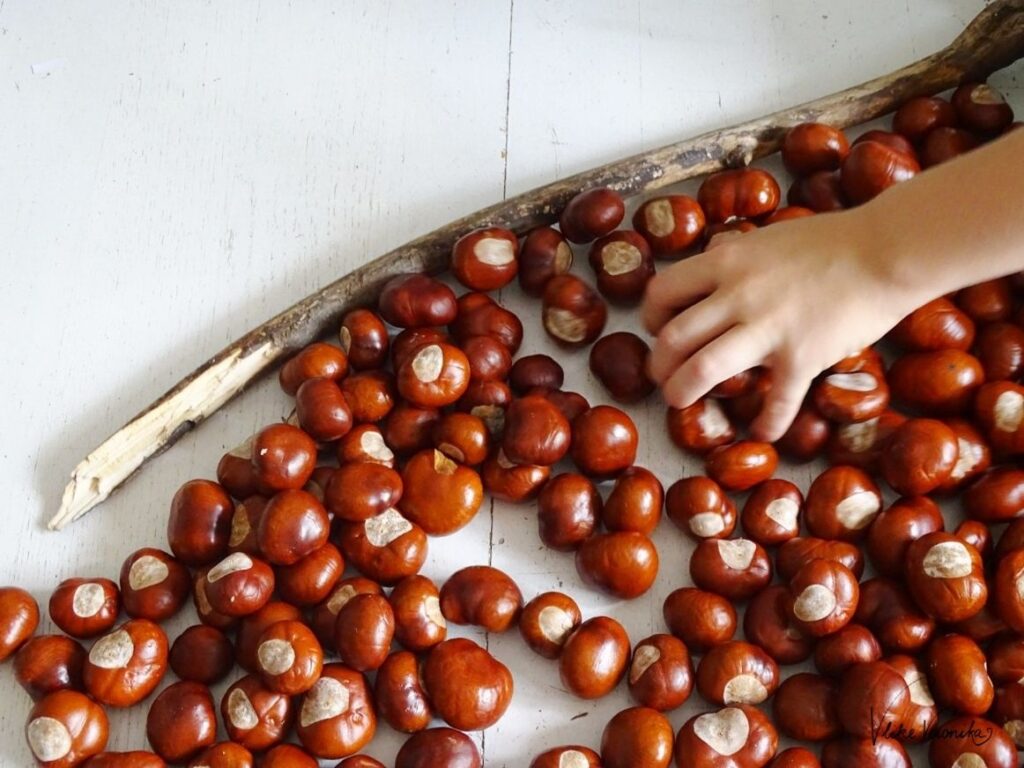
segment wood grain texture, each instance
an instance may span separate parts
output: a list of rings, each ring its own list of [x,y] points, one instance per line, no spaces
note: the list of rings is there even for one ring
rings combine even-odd
[[[641,0],[580,2],[381,3],[333,2],[273,3],[116,0],[97,10],[78,3],[7,0],[0,6],[0,106],[17,119],[0,121],[0,326],[7,330],[2,384],[8,409],[0,437],[0,483],[9,493],[0,542],[0,583],[22,583],[44,603],[58,579],[83,574],[114,576],[130,550],[163,543],[169,498],[185,479],[212,476],[220,454],[290,409],[275,382],[262,381],[195,431],[65,537],[46,533],[41,525],[56,506],[64,473],[100,436],[138,412],[181,374],[271,315],[376,255],[495,200],[650,147],[778,110],[880,75],[945,45],[983,5],[972,0],[867,0],[857,3]],[[425,573],[440,580],[460,566],[491,561],[515,575],[527,595],[558,587],[577,594],[587,615],[609,614],[625,621],[635,641],[661,628],[661,600],[687,581],[685,561],[691,546],[668,524],[656,532],[663,570],[651,595],[626,604],[586,590],[568,558],[539,547],[533,508],[494,504],[456,536],[432,541]],[[559,689],[556,667],[533,657],[512,634],[486,638],[492,651],[515,670],[517,687],[510,715],[481,736],[489,767],[522,766],[534,752],[569,740],[597,745],[606,719],[630,702],[624,689],[599,702],[578,702]],[[644,433],[640,457],[666,484],[700,467],[670,447],[662,432],[663,405],[654,399],[631,410]],[[5,665],[0,673],[0,765],[28,765],[20,726],[30,704]],[[143,747],[146,706],[112,714],[112,747]],[[525,353],[553,351],[537,324],[535,305],[512,288],[501,297],[527,319]],[[585,353],[559,352],[570,380],[596,400],[605,399],[587,371]],[[384,726],[369,752],[390,765],[402,739]],[[1019,65],[992,79],[1022,111]],[[696,697],[669,717],[676,728],[703,707]],[[806,489],[815,467],[786,467],[783,473]],[[635,328],[631,312],[614,310],[609,330]],[[172,636],[194,619],[188,610],[167,625]]]

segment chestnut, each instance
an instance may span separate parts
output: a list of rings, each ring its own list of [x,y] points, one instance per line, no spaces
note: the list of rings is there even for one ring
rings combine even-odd
[[[651,536],[660,521],[664,494],[662,484],[651,471],[639,466],[634,466],[625,470],[617,477],[600,513],[601,520],[608,531],[633,531]]]
[[[452,247],[451,270],[455,277],[468,288],[479,291],[489,291],[498,289],[508,284],[517,274],[518,237],[511,230],[495,227],[473,231],[459,238]]]
[[[1014,305],[1010,281],[1006,278],[998,278],[974,284],[961,289],[956,295],[956,301],[963,311],[978,323],[988,323],[1008,320],[1012,314]]]
[[[447,344],[433,343],[419,347],[398,367],[396,383],[399,394],[412,404],[424,408],[438,408],[455,403],[462,396],[469,384],[470,372],[469,360],[460,348]]]
[[[1019,764],[1016,746],[1008,734],[996,724],[984,718],[972,716],[958,716],[940,724],[933,733],[928,752],[929,765],[935,768],[969,768],[973,766],[984,766],[988,768],[1011,768]]]
[[[952,105],[960,122],[968,129],[984,134],[998,134],[1007,128],[1013,121],[1013,110],[1006,102],[1002,94],[986,83],[964,83],[954,91],[951,99]]]
[[[892,578],[901,578],[905,569],[907,549],[912,542],[927,534],[943,530],[944,522],[938,506],[926,496],[899,499],[877,516],[869,528],[866,540],[866,551],[878,574]]]
[[[536,756],[531,762],[529,768],[602,768],[601,757],[594,751],[586,747],[577,745],[558,747],[548,750]]]
[[[486,650],[470,640],[461,638],[447,640],[435,646],[428,652],[422,668],[423,684],[437,716],[453,727],[468,731],[481,730],[495,724],[507,710],[513,691],[513,679],[510,670]]]
[[[432,327],[446,325],[456,318],[457,308],[455,296],[451,289],[439,281],[424,274],[410,273],[397,276],[389,280],[382,288],[378,301],[378,310],[380,315],[387,323],[400,328]]]
[[[781,146],[781,157],[786,168],[794,177],[803,177],[819,171],[836,171],[849,151],[849,143],[845,135],[841,130],[822,123],[801,123],[790,128],[786,133]]]
[[[440,606],[443,617],[456,624],[469,624],[479,626],[489,632],[505,632],[517,622],[523,603],[522,594],[513,579],[498,569],[488,566],[471,566],[458,570],[445,582],[440,591]]]
[[[910,701],[909,689],[902,675],[890,665],[882,661],[857,663],[846,670],[841,677],[836,699],[838,717],[847,733],[864,738],[892,733],[901,724]]]
[[[822,559],[843,564],[859,579],[864,570],[863,553],[857,546],[844,541],[828,540],[812,537],[796,537],[785,542],[780,546],[776,554],[776,564],[780,577],[787,582],[806,564],[815,559]]]
[[[260,768],[318,768],[320,762],[313,757],[305,750],[293,744],[286,743],[275,746],[266,752],[260,764]]]
[[[229,739],[255,752],[263,751],[282,741],[291,727],[293,717],[292,698],[286,695],[274,692],[265,687],[254,674],[239,679],[225,692],[220,704],[221,716]]]
[[[754,168],[741,168],[722,171],[710,175],[703,180],[698,192],[698,201],[709,223],[725,223],[735,218],[750,219],[771,213],[778,206],[781,195],[778,183],[767,171]]]
[[[792,747],[779,752],[769,764],[769,768],[820,768],[821,764],[815,754],[809,750],[801,747]]]
[[[766,547],[776,546],[799,535],[800,514],[804,501],[803,495],[797,486],[788,481],[779,479],[769,479],[755,486],[745,502],[740,517],[741,524],[747,537],[759,544]]]
[[[254,763],[251,752],[243,746],[230,741],[223,741],[215,744],[207,748],[197,755],[189,764],[189,768],[253,768]]]
[[[252,463],[255,470],[260,493],[268,496],[283,490],[301,489],[309,479],[315,467],[316,459],[316,442],[305,432],[292,424],[282,423],[266,427],[255,436],[252,452]]]
[[[525,605],[519,619],[519,630],[526,644],[536,653],[545,658],[553,659],[558,658],[569,635],[580,625],[582,618],[580,610],[576,602],[569,596],[559,592],[547,592],[539,595]]]
[[[810,656],[814,646],[814,639],[795,625],[792,610],[793,602],[786,585],[776,584],[767,587],[755,595],[748,605],[744,614],[743,625],[745,639],[762,648],[779,664],[793,664],[806,660]]]
[[[387,415],[383,423],[384,439],[396,454],[404,457],[425,449],[432,447],[432,435],[434,429],[440,421],[441,415],[437,408],[422,408],[402,400]]]
[[[386,768],[384,764],[371,757],[363,755],[354,755],[341,761],[335,768]]]
[[[545,397],[555,404],[571,423],[581,414],[591,407],[589,402],[584,396],[577,392],[543,388],[535,388],[527,394],[538,394]]]
[[[707,475],[727,490],[741,491],[749,489],[772,476],[778,464],[778,454],[770,443],[743,440],[716,448],[705,457],[705,470]]]
[[[731,641],[711,647],[697,664],[696,683],[698,691],[703,698],[711,703],[728,705],[761,703],[773,694],[779,683],[779,668],[775,661],[760,647],[741,641]]]
[[[241,552],[252,555],[259,555],[259,548],[256,536],[260,520],[266,505],[266,499],[258,495],[252,495],[236,504],[231,520],[231,532],[228,542],[228,553]],[[310,484],[314,482],[311,477]]]
[[[377,671],[374,686],[374,696],[378,715],[386,722],[400,732],[411,733],[421,731],[428,727],[432,719],[432,708],[421,683],[419,669],[419,661],[413,653],[406,651],[399,651],[389,655]]]
[[[589,357],[589,366],[591,371],[617,402],[626,403],[634,403],[643,400],[654,390],[655,386],[646,373],[647,359],[650,353],[650,348],[638,335],[628,332],[615,332],[602,337],[592,346]]]
[[[881,660],[883,650],[872,632],[861,624],[851,623],[832,634],[819,639],[814,649],[814,663],[820,673],[830,676],[838,676],[857,663]]]
[[[700,542],[691,556],[689,569],[692,580],[698,588],[717,593],[729,599],[740,601],[748,599],[764,588],[770,582],[772,575],[772,563],[763,547],[748,539],[707,539]]]
[[[562,274],[547,281],[542,298],[542,323],[545,330],[555,341],[568,346],[583,346],[589,344],[599,337],[607,321],[607,308],[604,300],[587,283],[571,274]]]
[[[207,571],[204,578],[205,596],[211,608],[222,615],[230,617],[241,617],[256,611],[268,602],[274,590],[275,580],[273,570],[266,562],[237,551],[227,557]]]
[[[110,629],[116,621],[119,611],[119,592],[117,586],[109,579],[92,579],[72,578],[61,582],[50,598],[48,606],[50,617],[59,628],[72,637],[81,638],[93,637]],[[4,602],[23,611],[27,619],[31,618],[31,608],[25,608],[24,596],[11,591]]]
[[[696,200],[686,195],[676,194],[651,198],[640,205],[634,214],[632,220],[633,227],[648,243],[652,252],[657,256],[668,256],[678,254],[694,245],[702,235],[706,223],[704,212]]]
[[[394,407],[397,396],[394,378],[391,373],[379,370],[367,370],[352,375],[343,380],[340,386],[351,412],[353,422],[357,425],[378,422],[385,418]]]
[[[911,353],[898,358],[889,369],[887,377],[894,399],[916,410],[935,415],[954,415],[963,412],[971,401],[975,392],[983,382],[984,372],[978,359],[968,353],[953,349],[945,349],[929,352]]]
[[[513,397],[510,387],[503,382],[494,381],[488,382],[471,382],[467,391],[457,404],[457,410],[468,413],[481,419],[487,428],[492,438],[499,438],[504,428],[505,410],[511,402]]]
[[[564,372],[561,365],[547,354],[535,354],[522,357],[513,363],[509,372],[508,383],[516,393],[522,395],[537,387],[556,389],[560,388],[564,381]]]
[[[473,336],[468,338],[461,344],[461,348],[467,359],[469,366],[471,380],[485,381],[502,380],[507,378],[512,366],[512,356],[508,348],[493,336]]]
[[[355,427],[343,438],[338,443],[337,456],[340,464],[344,465],[349,463],[366,462],[376,463],[393,468],[395,457],[392,451],[386,444],[379,428],[371,424],[362,424]]]
[[[984,653],[973,640],[963,635],[947,634],[934,639],[928,647],[925,656],[925,664],[931,689],[937,702],[961,714],[978,715],[985,713],[991,706],[994,694],[993,684],[988,675]]]
[[[571,436],[570,423],[555,405],[543,397],[535,395],[528,395],[512,401],[506,411],[504,433],[502,439],[502,450],[509,461],[518,464],[549,466],[558,462],[569,450]]]
[[[551,278],[568,272],[573,262],[573,253],[566,240],[558,231],[548,227],[538,227],[529,232],[523,243],[519,259],[518,279],[521,288],[528,295],[536,297],[541,296],[547,283]]]
[[[344,559],[336,546],[328,542],[293,565],[277,567],[275,579],[277,590],[282,598],[296,605],[315,605],[326,599],[341,576],[344,569]]]
[[[821,473],[812,483],[808,490],[805,505],[805,524],[812,535],[823,538],[847,541],[858,541],[864,537],[867,528],[881,510],[881,495],[876,485],[866,473],[854,467],[846,466],[834,466]]]
[[[612,477],[635,463],[638,439],[637,429],[632,419],[624,412],[612,406],[599,405],[582,412],[572,423],[572,439],[570,454],[575,465],[586,475],[597,478]]]
[[[913,142],[919,142],[932,130],[939,127],[954,127],[958,123],[956,112],[951,103],[940,97],[927,97],[923,96],[911,99],[903,103],[893,116],[893,130]]]
[[[895,429],[908,418],[904,415],[888,408],[880,416],[866,421],[837,425],[826,442],[826,453],[829,463],[833,465],[848,465],[872,473],[877,473],[882,457],[882,451],[889,437]]]
[[[372,740],[376,729],[376,717],[368,684],[362,674],[341,664],[324,664],[322,675],[303,697],[296,719],[296,733],[302,746],[315,757],[336,759],[355,754]]]
[[[857,579],[847,567],[839,563],[823,560],[813,560],[802,567],[790,580],[790,592],[792,599],[792,614],[797,627],[806,634],[819,637],[836,632],[852,620],[859,598],[859,589]]]
[[[521,321],[514,313],[498,304],[486,294],[471,292],[460,297],[458,301],[458,314],[448,327],[456,342],[461,345],[471,337],[482,336],[492,336],[507,347],[513,356],[522,344],[523,330]]]
[[[840,181],[846,197],[855,205],[867,202],[894,184],[908,180],[920,172],[920,165],[913,155],[907,154],[879,141],[871,140],[854,143],[842,164],[840,174]]]
[[[1007,732],[1019,750],[1024,742],[1024,685],[1018,682],[1013,682],[1008,685],[1002,686],[996,689],[993,704],[988,714],[994,720]]]
[[[560,676],[563,686],[571,693],[583,699],[596,699],[605,696],[615,688],[626,673],[630,655],[630,641],[627,633],[620,623],[610,617],[598,616],[583,622],[569,636],[563,646],[559,661]]]
[[[859,422],[879,416],[889,405],[889,389],[883,377],[872,371],[862,370],[854,372],[837,372],[829,373],[819,380],[812,388],[812,396],[815,407],[820,414],[837,423]]]
[[[394,614],[395,624],[395,639],[404,646],[415,653],[427,650],[445,639],[447,632],[447,623],[440,606],[440,594],[434,583],[426,577],[414,574],[399,581],[392,590],[388,598]]]
[[[796,179],[787,192],[787,201],[790,206],[798,206],[805,207],[817,213],[821,213],[842,210],[848,207],[848,202],[840,181],[840,173],[830,171],[820,171],[803,178]]]
[[[337,615],[334,632],[334,647],[343,663],[354,669],[364,672],[379,668],[389,653],[394,635],[395,627],[394,612],[386,597],[378,594],[357,594],[342,606]]]
[[[184,484],[176,493],[172,501],[167,531],[167,536],[172,554],[188,566],[208,565],[223,557],[227,552],[234,506],[227,492],[219,484],[205,480],[193,480]]]
[[[258,483],[255,470],[252,464],[251,457],[254,435],[240,445],[223,454],[218,464],[216,474],[218,483],[236,499],[245,499],[256,494],[258,490]]]
[[[167,553],[154,548],[145,548],[135,552],[125,560],[120,573],[120,591],[125,613],[134,618],[145,618],[157,622],[165,620],[176,614],[188,597],[191,585],[191,578],[187,568]]]
[[[457,730],[442,727],[424,730],[411,736],[400,749],[396,757],[395,768],[434,768],[442,765],[448,768],[482,768],[483,763],[478,749],[469,736]]]
[[[993,606],[1000,619],[1012,630],[1019,633],[1024,632],[1024,549],[1016,549],[1002,557],[999,561],[992,582]]]
[[[947,424],[957,437],[958,457],[950,476],[939,488],[939,492],[950,492],[959,489],[991,466],[992,457],[988,444],[971,423],[962,419],[949,419]]]
[[[699,540],[727,538],[733,534],[736,522],[736,512],[734,503],[714,480],[703,476],[693,476],[676,481],[668,490],[665,501],[666,511],[670,520],[679,528]]]
[[[664,601],[663,610],[664,619],[671,633],[682,640],[690,650],[700,653],[710,648],[731,640],[735,632],[737,621],[735,609],[729,600],[715,593],[688,587],[673,590]]]
[[[972,319],[946,297],[939,297],[921,306],[902,319],[889,333],[889,338],[905,349],[911,351],[933,351],[945,349],[957,349],[965,351],[971,347],[975,337],[975,325]]]
[[[15,587],[0,587],[0,662],[4,661],[18,650],[34,634],[39,622],[39,607],[34,598],[25,590]]]
[[[977,550],[983,559],[992,553],[992,532],[987,525],[978,521],[970,520],[963,520],[954,531],[954,536]]]
[[[596,282],[599,292],[613,303],[626,305],[638,303],[643,296],[648,281],[654,276],[655,270],[651,248],[641,234],[631,230],[619,230],[594,241],[589,253],[589,262],[596,275]]]
[[[669,407],[666,413],[666,424],[670,438],[681,449],[698,454],[704,454],[717,447],[726,445],[733,442],[736,436],[735,428],[716,400],[711,398],[701,398],[692,404],[680,409]]]
[[[976,420],[993,448],[999,452],[1012,455],[1024,452],[1024,387],[1008,381],[995,381],[983,385],[978,389],[974,407]]]
[[[645,593],[653,584],[657,575],[659,563],[658,554],[654,544],[648,536],[634,531],[614,531],[594,534],[585,540],[576,551],[575,559],[577,572],[585,583],[618,598],[633,599]]]
[[[574,243],[586,243],[612,232],[621,222],[625,213],[624,203],[618,192],[607,187],[599,187],[581,191],[570,199],[559,218],[559,226],[564,237]]]
[[[109,729],[107,716],[102,707],[83,694],[69,690],[60,690],[49,694],[36,703],[30,711],[25,728],[25,736],[29,747],[38,765],[44,768],[71,768],[82,764],[91,757],[103,752],[107,743]]]
[[[265,686],[275,692],[294,696],[309,690],[320,675],[323,662],[323,652],[319,642],[311,630],[303,622],[292,620],[273,623],[260,635],[256,651],[258,672]]]
[[[371,310],[359,307],[346,313],[342,319],[339,331],[339,341],[352,369],[360,371],[382,367],[386,362],[389,344],[387,329],[381,317]]]
[[[127,752],[102,752],[91,758],[83,764],[83,768],[166,768],[167,763],[159,756],[152,752],[138,750]],[[244,763],[241,768],[245,768]]]
[[[83,681],[85,689],[94,699],[110,706],[121,707],[132,706],[147,697],[161,681],[167,669],[168,657],[168,640],[162,629],[147,619],[131,619],[117,629],[95,641],[83,665]]]
[[[301,350],[284,364],[279,373],[279,382],[282,389],[286,394],[295,396],[301,385],[308,380],[317,379],[337,381],[345,377],[350,365],[345,351],[329,344],[321,342],[314,342]]]
[[[166,761],[173,763],[185,762],[216,741],[217,723],[213,697],[206,686],[192,681],[183,681],[172,684],[161,692],[154,700],[147,715],[146,728],[147,739],[157,754]]]
[[[947,481],[957,462],[959,448],[956,434],[943,422],[933,419],[908,419],[894,430],[883,451],[882,472],[886,480],[893,489],[904,495],[921,495],[931,492]]]
[[[672,635],[656,634],[638,643],[634,649],[627,680],[631,697],[642,706],[663,712],[672,710],[680,706],[688,699],[693,687],[693,670],[689,653],[684,643]]]
[[[1015,682],[1019,682],[1024,676],[1024,639],[1007,636],[1002,636],[996,638],[988,648],[987,653],[988,672],[995,685],[1004,685]]]
[[[677,768],[700,768],[713,765],[717,768],[763,768],[775,755],[779,735],[767,716],[754,707],[739,705],[691,717],[682,727],[677,735],[674,748]]]
[[[883,145],[911,158],[917,157],[914,145],[905,137],[895,132],[886,131],[878,129],[871,129],[858,136],[852,145],[857,145],[866,142],[875,142]]]
[[[345,465],[333,471],[325,489],[324,506],[338,519],[350,522],[361,522],[394,507],[402,497],[403,485],[401,474],[389,467],[371,462],[358,462]]]
[[[453,412],[442,416],[432,429],[431,439],[434,447],[453,461],[471,466],[477,466],[486,459],[490,449],[491,439],[489,430],[482,419],[469,413]]]
[[[503,450],[499,448],[481,466],[481,477],[484,489],[494,498],[515,503],[520,503],[531,500],[540,493],[551,473],[551,467],[544,465],[522,465],[514,463],[506,457]]]
[[[963,507],[969,517],[975,520],[990,524],[1012,521],[1019,516],[1024,504],[1024,470],[1011,466],[998,466],[990,469],[983,473],[966,489],[961,498]]]
[[[239,624],[235,642],[235,654],[240,667],[250,672],[258,672],[258,658],[257,654],[260,637],[267,628],[281,621],[302,621],[302,613],[295,605],[279,601],[270,601],[258,610],[242,618]],[[333,629],[333,620],[330,627]]]
[[[192,589],[193,597],[193,604],[200,620],[203,624],[220,629],[227,629],[233,626],[237,621],[237,617],[228,616],[213,609],[206,594],[207,586],[206,576],[210,568],[202,568],[194,573]]]
[[[902,675],[908,688],[910,700],[905,710],[902,731],[893,732],[892,736],[911,742],[921,742],[932,732],[938,717],[938,708],[930,690],[925,673],[914,658],[906,655],[895,655],[887,658],[886,662]]]
[[[181,679],[212,685],[226,677],[235,664],[234,646],[224,632],[216,628],[200,624],[187,628],[172,644],[169,652],[168,661],[171,670]]]
[[[854,620],[865,625],[873,632],[884,648],[897,653],[914,654],[927,644],[935,630],[935,622],[919,609],[899,583],[882,578],[874,578],[861,583],[861,597]]]
[[[939,127],[929,132],[925,137],[920,154],[923,168],[929,168],[947,161],[976,148],[979,144],[978,138],[968,131],[950,127]]]
[[[22,645],[13,658],[13,671],[16,680],[33,700],[38,700],[53,692],[66,689],[79,691],[83,690],[82,671],[86,656],[84,648],[73,639],[60,634],[35,636]]]
[[[984,370],[986,380],[991,381],[1017,379],[1024,370],[1024,329],[1014,323],[997,321],[984,326],[978,334],[975,348],[975,352]]]
[[[398,371],[420,348],[433,344],[452,344],[452,339],[443,329],[431,327],[405,328],[391,341],[390,358],[393,370]]]
[[[915,602],[924,612],[942,622],[953,623],[968,619],[980,611],[989,596],[981,556],[976,548],[945,532],[935,531],[924,535],[910,543],[906,551],[905,575],[908,589]]]
[[[325,379],[314,379],[302,383],[296,395],[296,415],[300,426],[312,437],[321,442],[329,442],[339,439],[351,429],[353,422],[352,411],[344,394],[338,385],[333,381]]]
[[[480,476],[471,468],[457,464],[438,450],[424,450],[414,455],[407,463],[402,473],[404,492],[398,504],[398,510],[410,521],[432,535],[448,535],[464,527],[476,516],[483,499],[483,486]]]
[[[911,768],[912,764],[904,748],[898,740],[879,735],[868,738],[861,738],[854,736],[847,736],[827,742],[823,748],[821,765],[825,768]]]
[[[823,741],[841,736],[842,730],[836,709],[836,684],[827,677],[810,673],[797,673],[783,681],[772,699],[772,717],[780,731],[789,737],[803,741]]]
[[[604,729],[601,741],[601,759],[604,768],[668,768],[672,760],[673,729],[667,718],[657,710],[642,706],[625,709],[613,716]]]

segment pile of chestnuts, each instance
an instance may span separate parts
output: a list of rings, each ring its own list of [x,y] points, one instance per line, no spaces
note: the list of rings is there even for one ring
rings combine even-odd
[[[795,179],[783,208],[779,183],[764,169],[738,168],[708,176],[695,197],[674,193],[645,200],[624,230],[625,202],[610,188],[587,189],[568,202],[556,227],[534,229],[522,240],[500,227],[469,232],[452,247],[451,272],[466,294],[426,274],[401,275],[385,284],[376,307],[351,310],[342,320],[338,345],[318,341],[299,352],[280,369],[280,387],[295,400],[292,418],[263,429],[220,460],[215,480],[190,480],[171,500],[166,549],[144,548],[127,556],[118,578],[68,578],[49,597],[49,616],[63,634],[35,635],[40,609],[30,594],[15,587],[0,589],[0,653],[33,701],[24,733],[36,763],[44,768],[154,768],[168,764],[207,768],[312,768],[325,758],[340,768],[381,767],[362,753],[382,724],[408,735],[395,768],[476,768],[482,759],[468,732],[489,728],[504,715],[513,696],[514,672],[474,640],[447,637],[448,623],[519,634],[536,655],[556,661],[563,689],[583,699],[603,698],[624,681],[636,705],[611,717],[599,746],[563,745],[531,757],[530,768],[762,768],[910,766],[906,745],[925,742],[934,768],[1009,768],[1024,747],[1024,490],[1024,309],[1024,280],[993,280],[932,301],[902,320],[885,343],[891,361],[872,348],[840,361],[817,379],[794,425],[775,446],[742,438],[772,382],[757,369],[723,382],[697,404],[667,411],[667,434],[682,450],[704,457],[705,474],[663,483],[636,461],[639,433],[623,406],[648,398],[647,342],[631,332],[604,333],[609,304],[636,305],[659,259],[685,257],[722,231],[745,230],[856,205],[1013,127],[1011,109],[988,84],[967,84],[943,98],[914,98],[895,114],[892,132],[870,131],[851,144],[841,131],[818,123],[795,126],[785,137],[781,160]],[[439,585],[420,574],[431,539],[463,529],[479,512],[485,496],[535,506],[539,539],[547,548],[572,554],[582,582],[617,599],[636,599],[654,585],[660,560],[653,537],[663,512],[694,546],[689,580],[664,601],[665,632],[636,641],[610,616],[584,616],[574,598],[560,591],[524,596],[513,577],[487,564],[463,567]],[[487,294],[514,282],[541,302],[542,328],[565,349],[589,349],[589,368],[616,404],[594,404],[565,386],[563,367],[547,354],[516,356],[524,337],[520,319]],[[107,753],[108,710],[149,700],[170,670],[178,680],[148,701],[147,752]],[[774,476],[781,455],[797,463],[823,457],[829,465],[804,489]],[[171,641],[160,626],[192,600],[199,621]],[[694,690],[708,707],[675,731],[664,714],[687,702]],[[590,282],[572,273],[573,243],[589,245]],[[948,530],[935,496],[958,497],[962,519]],[[217,703],[209,687],[243,670]],[[882,483],[900,496],[885,507]],[[779,751],[780,738],[806,743]]]

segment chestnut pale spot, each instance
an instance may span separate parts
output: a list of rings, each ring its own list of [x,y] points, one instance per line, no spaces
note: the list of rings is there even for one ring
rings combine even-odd
[[[49,762],[59,760],[67,755],[72,750],[73,742],[70,732],[63,723],[53,718],[47,717],[38,717],[29,722],[26,728],[26,737],[31,750],[39,762]]]
[[[211,569],[207,574],[207,582],[213,583],[233,573],[248,570],[253,567],[253,561],[248,555],[239,552],[229,555]]]
[[[724,704],[757,704],[766,700],[768,696],[768,690],[758,678],[749,674],[742,674],[734,677],[725,685],[723,695]]]
[[[1024,395],[1013,390],[1001,393],[997,398],[993,408],[993,413],[996,430],[1011,432],[1016,431],[1024,418]]]
[[[1016,595],[1019,600],[1024,601],[1024,570],[1016,572],[1014,580]]]
[[[725,529],[725,522],[721,514],[711,512],[705,512],[697,514],[690,518],[689,525],[690,529],[696,536],[704,538],[709,538],[719,534]]]
[[[207,615],[213,612],[212,607],[207,597],[204,580],[199,578],[194,585],[194,593],[198,612],[202,615]]]
[[[294,648],[290,642],[280,639],[273,639],[264,642],[259,647],[257,653],[260,666],[267,673],[273,675],[282,675],[294,666],[296,656]]]
[[[547,606],[540,611],[538,618],[539,627],[543,636],[550,641],[558,645],[563,645],[573,627],[573,619],[567,612],[555,606]]]
[[[711,748],[718,754],[724,756],[730,756],[740,751],[746,743],[749,736],[750,726],[748,719],[742,710],[729,707],[716,712],[699,716],[694,722],[693,728],[695,735]]]
[[[100,584],[89,582],[76,587],[72,600],[72,609],[74,614],[81,618],[88,618],[97,615],[103,607],[105,602],[105,591]]]
[[[651,666],[659,660],[661,656],[660,652],[655,646],[649,645],[641,645],[635,651],[630,671],[629,682],[634,685]]]
[[[447,626],[446,621],[440,607],[439,597],[432,595],[428,595],[424,600],[424,611],[429,621],[443,629]]]
[[[870,392],[875,390],[878,385],[877,379],[873,374],[865,372],[856,372],[854,373],[838,373],[830,375],[826,379],[826,383],[838,389],[856,392]]]
[[[558,768],[589,768],[590,763],[586,756],[576,750],[568,750],[560,754]]]
[[[232,523],[231,532],[229,540],[229,546],[234,547],[239,545],[244,541],[251,531],[251,526],[248,515],[248,511],[243,502],[236,506],[232,519]]]
[[[388,462],[393,461],[394,455],[390,448],[386,445],[382,436],[379,432],[372,430],[366,430],[360,437],[360,447],[363,452],[375,460],[383,462]]]
[[[385,547],[406,533],[413,529],[412,523],[406,519],[393,507],[381,513],[366,520],[364,526],[366,537],[370,544],[375,547]]]
[[[328,600],[327,607],[332,613],[337,614],[357,593],[354,587],[350,585],[344,585],[334,591]]]
[[[972,568],[972,559],[964,543],[957,541],[947,541],[935,545],[930,548],[923,559],[922,566],[924,573],[932,578],[943,579],[963,578],[971,574]]]
[[[646,227],[652,236],[659,237],[665,237],[671,234],[675,228],[675,219],[671,204],[668,200],[662,199],[650,202],[645,208],[644,215]]]
[[[347,355],[350,351],[351,343],[352,339],[350,330],[346,327],[342,326],[339,331],[339,339],[341,348]]]
[[[447,442],[442,442],[437,447],[438,450],[456,461],[461,462],[465,462],[465,454],[456,446]]]
[[[987,764],[981,756],[975,753],[962,753],[952,765],[951,768],[987,768]]]
[[[838,441],[852,453],[863,453],[875,446],[879,416],[862,422],[856,422],[841,426],[838,430]]]
[[[259,720],[256,711],[246,693],[240,689],[235,689],[229,694],[227,703],[228,717],[234,727],[241,730],[249,730],[258,726]]]
[[[434,450],[434,468],[435,472],[441,475],[450,476],[454,474],[458,467],[454,461],[439,450]]]
[[[499,449],[496,459],[498,466],[504,469],[509,469],[513,468],[517,465],[510,461],[507,457],[503,450]]]
[[[958,437],[958,457],[951,474],[952,480],[958,480],[962,479],[979,464],[983,455],[983,450],[978,444],[968,441],[961,437]]]
[[[480,239],[473,247],[474,254],[481,263],[490,266],[504,266],[514,262],[515,256],[513,245],[510,241],[504,238],[490,238],[486,237]]]
[[[571,249],[565,241],[559,243],[555,251],[554,266],[555,274],[562,274],[568,271],[571,267],[573,259],[573,255]]]
[[[1004,729],[1018,747],[1024,747],[1024,720],[1016,719],[1010,720],[1003,724]]]
[[[339,716],[348,710],[350,695],[348,689],[339,681],[330,677],[322,677],[314,685],[307,694],[302,706],[300,714],[300,722],[303,727],[308,727],[318,722]]]
[[[793,603],[793,613],[800,620],[806,622],[813,622],[822,620],[832,614],[838,602],[833,591],[820,584],[812,584],[803,590]]]
[[[92,665],[105,669],[123,669],[128,665],[134,653],[134,644],[130,635],[125,630],[120,629],[97,640],[90,650],[88,658]]]
[[[708,438],[717,438],[728,433],[730,429],[730,423],[716,400],[705,400],[701,412],[697,418],[697,423],[703,435]]]
[[[756,544],[748,539],[720,540],[718,546],[719,554],[725,565],[734,570],[746,570],[750,565],[756,551]]]
[[[235,457],[248,460],[252,458],[253,447],[255,439],[255,435],[253,435],[240,445],[231,450],[229,454]]]
[[[972,89],[970,96],[972,102],[979,105],[1000,105],[1005,103],[1005,99],[1001,93],[987,84],[979,84]]]
[[[867,526],[879,511],[881,507],[881,500],[878,494],[872,491],[858,491],[840,501],[836,508],[836,515],[840,523],[849,530],[858,530]]]
[[[144,555],[136,560],[129,569],[129,585],[132,590],[139,591],[161,583],[166,580],[169,574],[169,569],[164,561],[151,555]]]
[[[911,700],[916,706],[929,707],[935,706],[935,702],[931,694],[928,686],[926,677],[917,669],[913,668],[905,672],[903,676],[908,688]]]
[[[437,381],[442,372],[444,364],[444,352],[438,344],[430,344],[419,350],[412,359],[411,364],[414,373],[419,382],[430,383]]]
[[[642,255],[638,248],[631,244],[619,241],[613,241],[604,246],[601,251],[601,259],[604,270],[608,275],[615,276],[626,274],[636,270],[642,264]]]
[[[785,530],[795,530],[797,527],[797,519],[799,511],[799,506],[793,499],[786,497],[781,497],[770,502],[766,507],[765,512],[766,516],[778,525]]]
[[[544,312],[544,327],[556,338],[569,343],[578,343],[586,337],[587,329],[587,324],[585,320],[579,317],[569,310],[556,307],[548,307]]]

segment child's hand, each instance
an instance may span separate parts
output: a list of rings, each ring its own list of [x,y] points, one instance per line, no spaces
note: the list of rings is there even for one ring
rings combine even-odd
[[[884,251],[876,248],[869,220],[860,209],[781,222],[743,235],[720,235],[706,252],[684,260],[660,272],[648,286],[642,310],[643,323],[656,338],[650,361],[650,376],[661,385],[668,404],[680,408],[690,404],[728,377],[759,365],[771,368],[773,385],[752,430],[759,439],[778,440],[790,425],[814,377],[827,367],[877,340],[928,296],[918,296],[911,287],[897,284]]]

